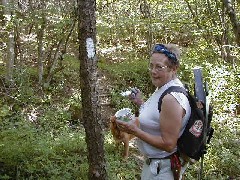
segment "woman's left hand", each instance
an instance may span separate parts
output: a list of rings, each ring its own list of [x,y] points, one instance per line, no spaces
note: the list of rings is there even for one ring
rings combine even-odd
[[[120,130],[124,132],[126,132],[130,134],[134,134],[135,136],[136,131],[140,128],[138,128],[136,120],[132,120],[128,122],[120,121],[122,120],[116,120],[117,125]]]

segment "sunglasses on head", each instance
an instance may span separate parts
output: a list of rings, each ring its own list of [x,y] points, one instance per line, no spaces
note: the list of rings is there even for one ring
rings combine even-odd
[[[152,53],[162,53],[166,55],[167,57],[175,62],[176,62],[178,61],[176,55],[170,51],[162,44],[156,44],[153,48]]]

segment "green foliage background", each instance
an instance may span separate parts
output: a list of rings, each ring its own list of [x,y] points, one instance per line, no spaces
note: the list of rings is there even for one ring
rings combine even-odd
[[[215,132],[204,161],[204,170],[203,179],[240,179],[239,153],[240,119],[240,89],[239,48],[235,42],[229,19],[223,12],[220,2],[211,0],[207,1],[130,1],[112,1],[98,0],[97,5],[97,54],[99,62],[99,70],[107,76],[112,87],[110,94],[111,100],[111,107],[115,110],[125,107],[136,108],[118,93],[132,87],[138,87],[146,98],[153,92],[154,88],[149,80],[149,76],[147,68],[148,63],[150,46],[156,42],[180,44],[182,52],[181,65],[179,73],[179,78],[192,87],[193,79],[192,69],[196,66],[201,66],[205,80],[209,83],[210,99],[214,107],[213,125]],[[79,62],[77,58],[77,30],[75,26],[67,46],[67,52],[58,66],[62,70],[55,72],[49,86],[45,87],[38,86],[37,61],[37,41],[36,37],[44,16],[50,16],[46,20],[46,30],[44,38],[45,58],[44,75],[48,76],[48,64],[51,64],[51,53],[54,54],[55,46],[61,38],[65,39],[71,23],[76,17],[76,11],[74,1],[59,1],[60,5],[50,0],[46,9],[28,11],[24,12],[16,8],[14,12],[17,14],[1,28],[0,68],[0,179],[87,179],[87,156],[85,138],[85,133],[80,121],[76,117],[81,109],[79,83]],[[141,170],[142,160],[137,158],[138,152],[135,148],[131,148],[131,153],[128,162],[121,161],[120,153],[116,151],[111,134],[105,128],[105,146],[108,172],[110,179],[139,179]],[[22,63],[17,56],[13,84],[7,84],[4,79],[6,71],[6,45],[9,32],[12,26],[20,32],[22,39],[21,43],[22,54],[24,58]],[[186,174],[186,179],[197,179],[197,174],[199,170],[199,162],[197,164],[190,166]],[[230,46],[229,50],[230,58],[222,58],[223,45]],[[239,19],[239,4],[235,2],[236,15]],[[189,11],[187,4],[192,7],[196,16]],[[228,44],[221,39],[223,36],[228,39]]]

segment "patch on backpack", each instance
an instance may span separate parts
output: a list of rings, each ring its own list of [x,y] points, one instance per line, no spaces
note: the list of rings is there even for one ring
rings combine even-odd
[[[196,120],[192,126],[189,130],[189,132],[193,134],[195,137],[199,137],[202,133],[203,128],[203,124],[202,120]]]

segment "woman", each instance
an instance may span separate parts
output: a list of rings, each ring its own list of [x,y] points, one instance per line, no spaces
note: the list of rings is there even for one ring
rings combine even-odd
[[[138,145],[139,149],[146,159],[142,172],[141,177],[142,180],[163,180],[180,179],[186,167],[180,169],[182,171],[174,175],[171,169],[171,160],[173,156],[176,156],[177,146],[177,141],[184,129],[191,112],[190,106],[187,98],[183,93],[173,92],[164,96],[162,100],[161,111],[158,110],[158,102],[161,95],[165,90],[172,86],[179,86],[183,87],[183,85],[176,75],[179,65],[180,50],[175,44],[156,44],[153,48],[150,59],[149,68],[152,82],[156,89],[149,99],[145,103],[141,98],[140,92],[133,98],[130,97],[134,103],[140,106],[140,113],[139,117],[140,125],[140,129],[133,123],[127,123],[120,121],[116,121],[121,130],[135,135],[138,139]],[[183,161],[180,157],[181,163],[183,163]]]

